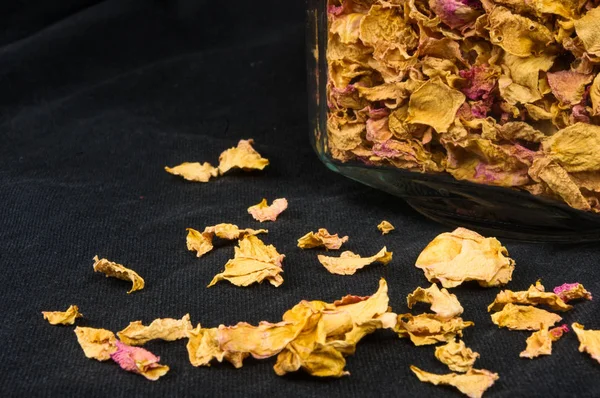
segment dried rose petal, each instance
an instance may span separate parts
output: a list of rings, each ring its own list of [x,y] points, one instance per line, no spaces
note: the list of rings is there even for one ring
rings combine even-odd
[[[248,208],[248,213],[251,214],[254,219],[261,222],[268,221],[275,221],[280,214],[287,208],[288,204],[287,200],[284,198],[280,198],[274,200],[271,205],[267,205],[267,201],[268,200],[264,199],[259,203]]]
[[[166,374],[169,370],[168,366],[159,364],[160,357],[156,356],[150,352],[142,348],[138,347],[129,346],[118,341],[116,341],[117,350],[109,355],[123,370],[135,373],[140,374],[150,380],[155,381]]]

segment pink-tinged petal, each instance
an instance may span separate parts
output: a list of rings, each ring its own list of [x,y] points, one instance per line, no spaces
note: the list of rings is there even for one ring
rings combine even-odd
[[[388,116],[380,119],[368,119],[366,123],[366,139],[372,142],[380,142],[388,140],[392,137],[392,133],[389,128],[388,121]]]
[[[160,359],[161,358],[140,347],[135,347],[127,345],[119,341],[116,341],[116,345],[117,349],[114,353],[110,354],[111,358],[124,370],[142,375],[150,380],[156,380],[168,372],[169,368],[168,366],[159,364]]]
[[[373,119],[381,119],[385,117],[389,116],[390,113],[388,108],[374,108],[370,106],[368,108],[368,113],[370,118]]]
[[[463,70],[459,71],[459,75],[463,78],[467,80],[467,85],[461,90],[470,100],[477,100],[486,99],[495,87],[497,81],[494,70],[487,65],[477,65],[468,70]]]
[[[432,10],[440,17],[441,21],[453,29],[463,27],[472,24],[482,13],[482,6],[480,0],[430,0],[429,4]]]
[[[565,302],[572,300],[578,299],[582,298],[588,300],[592,300],[592,294],[585,289],[582,284],[578,283],[565,283],[565,284],[558,286],[553,289],[553,292],[561,298]]]
[[[548,83],[554,95],[562,104],[573,105],[582,101],[586,90],[585,86],[593,80],[594,76],[590,74],[584,74],[568,70],[564,70],[558,72],[548,73],[547,76]]]
[[[549,332],[555,339],[559,339],[565,333],[571,332],[567,324],[564,324],[557,327],[555,327],[549,330]]]

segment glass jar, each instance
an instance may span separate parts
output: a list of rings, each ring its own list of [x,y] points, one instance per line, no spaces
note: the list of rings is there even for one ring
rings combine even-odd
[[[573,181],[583,173],[600,185],[600,166],[588,166],[596,153],[600,157],[600,135],[597,131],[598,116],[590,115],[589,90],[600,89],[600,77],[592,79],[600,70],[600,56],[579,59],[571,55],[562,58],[560,45],[556,43],[536,48],[542,25],[530,21],[531,55],[518,57],[507,53],[502,45],[515,52],[507,43],[520,33],[515,26],[505,29],[502,25],[525,19],[513,9],[499,8],[503,12],[510,12],[511,18],[500,21],[500,27],[490,27],[480,16],[489,13],[478,0],[452,0],[447,3],[463,4],[476,14],[468,28],[453,25],[452,20],[441,21],[430,8],[444,0],[308,0],[307,46],[310,140],[318,156],[329,169],[367,185],[400,197],[421,214],[442,224],[471,228],[487,235],[533,241],[582,242],[600,240],[600,186],[575,192],[571,205],[583,196],[587,200],[576,209],[561,199],[560,177]],[[581,101],[591,132],[564,156],[560,153],[551,153],[552,147],[545,143],[558,129],[537,130],[540,125],[548,125],[547,121],[531,123],[536,128],[528,129],[522,124],[506,124],[512,122],[530,123],[530,117],[543,101],[550,102],[555,93],[547,81],[564,75],[569,68],[588,72]],[[472,95],[468,73],[478,61],[483,49],[495,48],[494,57],[534,62],[551,48],[553,63],[539,68],[539,92],[543,98],[526,109],[522,103],[506,104],[507,86],[518,80],[518,69],[513,69],[512,81],[508,81],[506,66],[497,60],[487,60],[501,65],[495,72],[493,87],[489,87],[490,101],[504,101],[482,115],[475,114],[477,94]],[[464,140],[465,129],[470,141],[508,151],[517,148],[527,155],[515,155],[526,167],[516,183],[503,179],[500,183],[491,176],[491,182],[485,180],[486,165],[480,148],[464,156],[468,161],[477,160],[479,164],[460,164],[460,156],[465,154],[449,147],[444,140]],[[371,48],[372,54],[358,64],[328,61],[328,45],[337,52],[354,50],[352,45],[361,39],[360,25],[368,13],[384,19],[373,22],[362,32],[373,41],[408,28],[412,43],[399,61],[398,52]],[[419,50],[428,46],[430,54],[436,55],[423,74],[424,63],[410,67],[413,71],[386,76],[383,69],[368,71],[373,59],[389,63],[420,60]],[[387,140],[398,141],[400,147],[407,142],[425,149],[425,160],[398,161],[384,151]],[[494,127],[492,134],[519,125],[523,135],[532,130],[535,137],[484,138],[489,131],[462,128],[462,124],[473,126],[477,118]],[[331,118],[353,118],[356,136],[333,136],[340,147],[332,145],[332,128]],[[415,101],[416,110],[411,116],[418,128],[409,127],[406,106],[411,107],[414,91],[429,81],[434,90],[423,106],[420,96]],[[470,41],[471,52],[467,54],[455,44],[475,31],[483,32],[488,42],[477,49],[475,39]],[[437,115],[446,115],[450,106],[456,114],[451,129],[461,124],[462,137],[440,127]],[[379,98],[373,87],[390,87],[396,82],[406,82],[411,79],[417,82],[411,87],[394,86],[400,91],[398,99],[387,92]],[[397,122],[411,134],[418,130],[414,137],[398,137],[397,130],[390,133],[390,117],[393,113]],[[420,106],[432,108],[427,101],[440,101],[432,111],[436,118],[414,117]],[[347,74],[334,83],[328,72],[341,65],[349,68]],[[547,168],[538,174],[532,172],[532,161],[540,157]],[[586,165],[577,167],[562,162],[568,155]],[[575,112],[560,102],[557,115]],[[467,102],[473,113],[462,120]],[[508,173],[501,165],[495,164],[495,173]],[[578,18],[590,11],[584,8],[576,11]],[[561,70],[557,62],[572,62]],[[565,32],[575,36],[572,23]],[[369,137],[368,122],[376,131]],[[455,98],[463,105],[456,111]],[[401,92],[402,87],[411,92],[409,96]],[[502,84],[503,96],[496,96]],[[346,18],[334,26],[332,21]],[[361,50],[369,45],[359,42]],[[404,21],[396,24],[394,16]],[[452,162],[456,167],[448,173]],[[399,103],[406,109],[399,112]],[[565,115],[563,123],[570,123]],[[554,20],[565,20],[553,15]],[[355,144],[357,149],[347,150]]]

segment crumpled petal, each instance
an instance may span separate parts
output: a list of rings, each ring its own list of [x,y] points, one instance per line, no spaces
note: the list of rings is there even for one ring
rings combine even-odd
[[[461,374],[452,373],[443,375],[435,374],[424,371],[415,366],[411,365],[411,369],[421,382],[427,382],[436,385],[450,385],[455,387],[462,393],[471,398],[481,398],[484,392],[493,385],[495,381],[499,379],[498,374],[482,369],[470,369],[467,373]]]
[[[450,370],[458,372],[466,372],[472,368],[476,360],[480,355],[466,346],[463,340],[459,340],[457,341],[453,340],[444,345],[436,347],[435,352],[435,357],[441,362],[447,365]]]
[[[540,54],[545,50],[547,46],[554,42],[552,32],[544,25],[521,15],[512,13],[509,9],[496,5],[488,15],[490,38],[492,43],[501,47],[508,53],[516,56],[523,57]]]
[[[173,341],[187,337],[187,332],[193,328],[188,313],[180,319],[165,318],[157,319],[152,322],[148,326],[144,326],[141,321],[136,321],[132,322],[125,328],[116,334],[122,342],[128,345],[135,346],[139,346],[153,340],[160,339],[166,341]]]
[[[565,128],[546,138],[542,143],[544,152],[561,166],[568,172],[595,171],[600,171],[600,126],[593,125],[580,122]]]
[[[553,289],[554,293],[560,297],[563,301],[567,302],[572,300],[581,299],[592,300],[592,294],[586,290],[582,284],[578,283],[565,283],[565,284],[558,286]]]
[[[456,295],[449,293],[447,289],[443,288],[440,290],[436,284],[432,284],[429,288],[425,289],[419,287],[407,296],[407,304],[408,308],[412,309],[413,305],[418,302],[422,302],[431,304],[431,310],[437,314],[442,319],[448,319],[453,318],[463,313],[464,310],[457,298]]]
[[[113,332],[105,329],[101,329],[86,327],[76,327],[74,331],[77,337],[78,342],[83,350],[86,357],[100,361],[105,361],[110,359],[110,354],[116,351],[116,338]]]
[[[42,311],[43,317],[46,320],[53,325],[63,324],[61,325],[73,325],[76,319],[84,316],[79,311],[78,306],[74,305],[70,305],[68,309],[64,312],[58,311]]]
[[[532,359],[541,355],[551,355],[552,351],[552,343],[561,338],[564,333],[569,332],[568,326],[566,324],[561,326],[550,329],[546,326],[538,331],[532,333],[530,337],[527,338],[526,343],[527,345],[525,350],[520,353],[520,357]]]
[[[574,21],[574,26],[578,37],[583,44],[587,52],[600,57],[600,28],[597,21],[600,20],[600,6],[598,6],[590,10],[582,17]]]
[[[169,370],[168,366],[159,364],[160,357],[156,356],[150,352],[140,347],[134,347],[126,345],[119,341],[116,341],[116,351],[110,354],[110,357],[124,370],[142,375],[149,380],[155,381],[166,374]]]
[[[215,276],[208,286],[210,287],[222,280],[227,280],[237,286],[247,286],[254,283],[261,283],[265,280],[269,281],[273,286],[278,287],[283,283],[283,277],[279,274],[283,272],[281,263],[285,255],[278,253],[274,246],[265,244],[255,236],[249,235],[243,237],[239,242],[239,247],[235,247],[235,253],[234,258],[228,261],[225,265],[225,270]]]
[[[586,352],[594,359],[600,363],[600,330],[584,330],[584,325],[577,323],[573,323],[571,327],[575,333],[580,343],[579,348],[579,352]]]
[[[389,222],[385,220],[383,220],[379,225],[378,223],[377,229],[382,232],[382,236],[383,235],[387,234],[396,228]]]
[[[448,319],[443,319],[435,314],[424,313],[415,316],[409,313],[398,315],[398,321],[394,330],[400,338],[409,337],[415,346],[428,345],[451,341],[456,337],[462,337],[462,330],[475,324],[470,321],[464,321],[459,317]]]
[[[253,169],[262,170],[269,164],[269,161],[261,156],[251,145],[255,142],[251,139],[245,140],[241,139],[236,147],[230,148],[224,151],[219,157],[219,164],[218,169],[220,174],[222,175],[234,168],[239,168],[245,171],[255,170]]]
[[[186,242],[188,250],[197,252],[197,257],[200,257],[213,249],[213,244],[212,242],[215,235],[220,238],[230,240],[239,239],[246,235],[256,235],[262,233],[268,233],[268,230],[263,229],[257,230],[248,228],[244,229],[239,229],[238,225],[223,223],[212,226],[205,227],[204,231],[200,232],[191,228],[187,228],[188,234],[186,238]]]
[[[482,286],[486,287],[503,285],[510,282],[515,262],[508,255],[506,248],[495,238],[485,238],[477,233],[464,228],[458,228],[452,232],[440,234],[422,251],[417,260],[415,266],[424,270],[425,275],[430,282],[439,281],[443,287],[449,288],[458,286],[466,281],[475,280]]]
[[[554,293],[544,291],[543,286],[539,285],[531,285],[527,291],[520,291],[516,292],[509,290],[503,290],[499,292],[494,301],[488,307],[488,312],[501,310],[507,303],[520,304],[526,304],[534,306],[541,305],[545,305],[555,311],[567,311],[573,308],[572,306],[565,303],[560,296]]]
[[[128,294],[144,288],[145,284],[144,279],[137,274],[136,272],[121,265],[110,261],[106,259],[100,259],[96,255],[93,260],[94,260],[93,268],[95,272],[102,272],[108,277],[112,277],[123,280],[132,282],[132,288],[128,292]]]
[[[208,182],[211,177],[217,177],[219,173],[219,170],[211,165],[207,161],[202,164],[197,162],[185,162],[181,164],[172,168],[166,167],[165,166],[165,170],[169,173],[175,175],[180,176],[189,181],[202,182]]]
[[[324,247],[329,250],[337,250],[341,247],[343,243],[347,242],[349,238],[348,235],[340,238],[337,233],[333,235],[328,232],[327,229],[319,228],[317,233],[310,232],[298,239],[298,244],[297,246],[303,249],[316,248]]]
[[[482,14],[481,6],[478,1],[470,0],[429,0],[429,5],[435,14],[440,17],[441,21],[450,27],[454,29],[462,27],[466,25],[474,23],[477,18]]]
[[[594,76],[590,74],[584,74],[572,71],[566,70],[547,74],[548,82],[555,97],[564,105],[574,105],[580,102],[583,98],[586,85],[590,83],[593,80]]]
[[[552,326],[563,319],[560,316],[542,309],[531,306],[517,305],[509,303],[504,306],[502,310],[491,315],[492,322],[500,327],[506,327],[512,330],[539,330],[545,327]]]
[[[248,208],[248,213],[251,214],[254,219],[261,222],[268,221],[275,221],[279,215],[287,208],[288,204],[287,200],[284,198],[278,198],[273,201],[271,205],[267,205],[267,201],[268,200],[264,199],[259,203]]]
[[[345,275],[353,275],[357,270],[375,262],[378,262],[387,265],[392,259],[393,253],[387,251],[386,247],[384,247],[376,254],[370,257],[362,257],[350,251],[345,251],[338,257],[331,257],[322,255],[318,255],[319,262],[332,274]]]
[[[452,89],[442,82],[439,77],[429,80],[414,92],[410,97],[409,104],[407,122],[424,124],[432,127],[439,133],[446,132],[455,119],[458,110],[465,100],[465,95],[459,91]]]

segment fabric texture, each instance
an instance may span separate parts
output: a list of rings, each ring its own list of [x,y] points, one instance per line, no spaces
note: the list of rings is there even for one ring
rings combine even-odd
[[[429,287],[422,271],[413,267],[419,252],[438,234],[449,229],[424,219],[399,199],[367,187],[326,170],[308,142],[303,3],[274,1],[229,3],[183,0],[29,1],[0,6],[0,199],[1,314],[0,387],[1,396],[267,396],[460,396],[454,389],[420,383],[408,367],[412,364],[430,372],[443,373],[449,371],[434,358],[434,346],[417,347],[385,330],[366,337],[347,360],[348,377],[332,380],[312,378],[301,372],[279,378],[272,369],[276,359],[248,360],[237,370],[227,363],[197,369],[189,364],[184,340],[146,344],[172,371],[155,383],[120,369],[116,363],[85,359],[71,326],[50,326],[39,312],[62,310],[75,303],[85,316],[75,324],[119,331],[131,321],[191,315],[192,322],[208,327],[265,320],[276,322],[286,310],[303,299],[335,300],[347,294],[367,295],[375,291],[380,277],[388,279],[391,306],[397,313],[407,312],[406,296],[418,286]],[[530,360],[519,357],[529,333],[498,329],[485,309],[499,291],[470,284],[453,290],[466,310],[462,318],[476,322],[465,334],[466,345],[481,354],[475,365],[498,373],[500,378],[485,397],[540,396],[600,396],[600,365],[579,351],[574,332],[554,344],[552,356]],[[233,244],[222,244],[199,260],[185,246],[186,227],[199,229],[222,222],[270,230],[260,237],[284,254],[284,284],[277,289],[266,283],[241,289],[224,281],[209,289],[205,287],[233,254]],[[596,245],[546,245],[503,241],[517,264],[509,289],[521,291],[540,278],[548,288],[567,282],[579,282],[600,298],[600,248]],[[390,265],[373,264],[351,276],[330,275],[317,261],[318,251],[297,249],[296,239],[321,227],[351,238],[344,248],[368,256],[385,246],[395,254]],[[218,154],[242,138],[254,138],[257,150],[272,163],[262,172],[233,173],[205,184],[191,183],[166,173],[163,168],[187,161],[218,163]],[[127,295],[130,284],[92,272],[93,256],[97,255],[133,268],[146,280],[146,289]],[[245,209],[263,199],[288,198],[289,208],[273,223],[256,223]],[[592,329],[600,329],[599,299],[575,304],[575,309],[562,315],[567,323],[579,322]],[[385,218],[397,228],[383,237],[375,226]],[[417,305],[415,314],[427,309]]]

